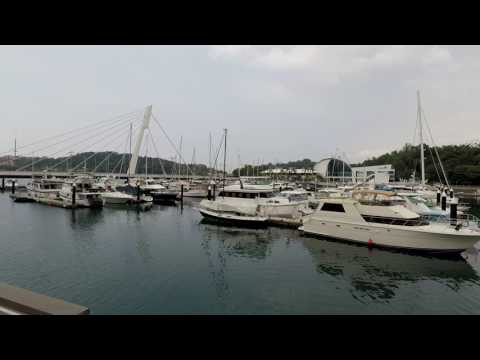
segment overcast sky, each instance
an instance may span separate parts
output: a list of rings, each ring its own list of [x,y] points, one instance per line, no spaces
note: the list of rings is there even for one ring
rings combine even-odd
[[[257,161],[285,161],[309,158],[317,160],[340,151],[353,163],[398,148],[413,140],[416,120],[416,90],[420,89],[424,109],[437,144],[449,144],[476,141],[480,138],[480,48],[476,46],[357,46],[0,46],[0,152],[9,150],[16,135],[18,146],[45,137],[114,117],[153,104],[153,113],[176,142],[183,135],[184,158],[190,159],[195,146],[197,162],[208,162],[209,131],[217,144],[223,128],[228,128],[228,168],[237,167],[239,154],[242,163]],[[161,157],[171,158],[175,153],[161,133],[151,125]]]

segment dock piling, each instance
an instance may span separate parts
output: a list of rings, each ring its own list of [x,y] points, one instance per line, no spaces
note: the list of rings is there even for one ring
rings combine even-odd
[[[450,207],[450,215],[451,225],[455,226],[457,223],[457,209],[458,203],[457,199],[453,199],[451,202]]]
[[[4,192],[5,190],[5,179],[3,176],[2,178],[1,191]]]
[[[75,208],[76,202],[76,186],[74,183],[72,186],[72,209]]]
[[[12,194],[15,194],[15,182],[17,181],[13,180],[12,181],[12,192],[11,190]]]
[[[446,202],[447,196],[445,192],[445,191],[442,192],[441,203],[441,207],[442,211],[446,211]]]

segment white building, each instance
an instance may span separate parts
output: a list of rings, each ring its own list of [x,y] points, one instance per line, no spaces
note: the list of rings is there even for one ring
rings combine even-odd
[[[314,173],[321,176],[323,178],[331,181],[348,182],[352,181],[351,172],[351,168],[349,164],[345,162],[340,159],[334,158],[325,158],[318,162],[314,167]]]
[[[389,163],[384,165],[369,166],[357,167],[351,167],[352,175],[352,181],[357,183],[366,181],[374,178],[375,183],[387,183],[395,180],[395,171]]]
[[[339,182],[350,182],[357,183],[372,180],[376,183],[387,183],[394,180],[395,176],[395,172],[391,164],[374,166],[352,167],[347,163],[340,159],[334,158],[325,158],[318,162],[314,167],[314,172],[317,174],[330,181]]]

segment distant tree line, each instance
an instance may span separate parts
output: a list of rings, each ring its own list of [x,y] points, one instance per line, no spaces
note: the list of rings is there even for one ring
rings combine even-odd
[[[15,159],[11,156],[0,157],[0,170],[15,170],[22,169],[26,171],[32,170],[32,162],[34,171],[42,171],[46,170],[57,171],[85,170],[106,173],[126,173],[127,171],[131,155],[113,152],[85,152],[66,157],[53,158],[49,157],[18,157]],[[208,166],[201,164],[188,164],[188,170],[186,165],[172,161],[153,157],[147,157],[147,162],[143,156],[138,158],[136,174],[145,174],[146,163],[148,166],[147,170],[149,174],[163,174],[172,175],[181,174],[182,176],[193,175],[205,176],[209,174]]]
[[[436,148],[442,163],[449,182],[452,184],[463,185],[480,185],[480,143],[471,143],[473,144],[451,145],[440,146]],[[417,179],[421,177],[420,149],[420,145],[405,144],[401,150],[396,150],[364,161],[358,164],[352,164],[352,166],[365,166],[387,164],[392,164],[395,170],[396,180],[409,179],[414,172]],[[434,148],[424,145],[425,165],[425,177],[431,183],[440,181],[437,171],[442,177],[442,174]]]

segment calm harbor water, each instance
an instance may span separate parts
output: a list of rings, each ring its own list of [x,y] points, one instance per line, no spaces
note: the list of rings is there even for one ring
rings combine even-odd
[[[474,248],[456,259],[445,259],[398,253],[302,236],[294,229],[272,228],[258,230],[219,226],[205,223],[195,208],[196,202],[186,202],[182,210],[180,206],[154,206],[149,212],[114,208],[66,210],[33,203],[13,203],[6,194],[0,194],[0,281],[87,306],[93,314],[480,314],[480,257]]]

